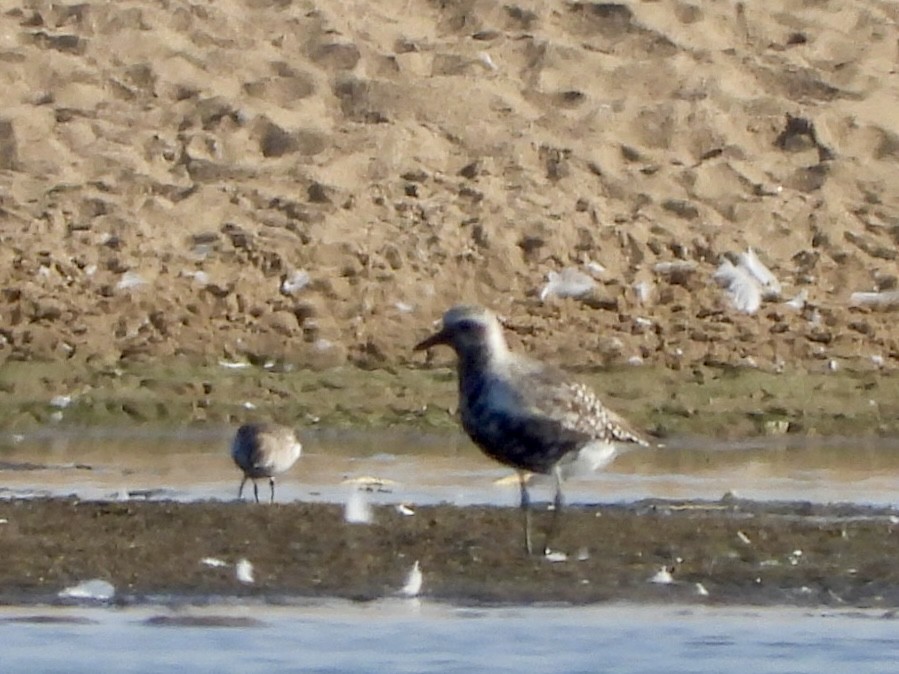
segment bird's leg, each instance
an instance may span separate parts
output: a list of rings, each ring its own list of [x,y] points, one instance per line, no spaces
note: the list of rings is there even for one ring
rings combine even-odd
[[[239,501],[242,497],[242,491],[246,482],[248,478],[245,474],[240,484],[238,494]]]
[[[559,468],[557,465],[553,467],[553,476],[556,490],[553,502],[554,506],[549,528],[547,532],[544,548],[544,555],[550,551],[549,545],[555,534],[557,529],[559,515],[564,505],[564,501],[562,491],[562,480]]]
[[[258,486],[256,479],[253,479],[253,485],[254,491],[255,501],[257,504],[259,503]]]
[[[523,514],[524,524],[525,546],[528,555],[532,554],[532,550],[530,530],[531,521],[530,512],[530,500],[526,484],[526,476],[523,471],[519,471],[518,474],[519,479],[521,500],[520,505]]]
[[[269,476],[270,490],[270,504],[274,503],[275,480],[273,476],[272,475],[270,478]]]

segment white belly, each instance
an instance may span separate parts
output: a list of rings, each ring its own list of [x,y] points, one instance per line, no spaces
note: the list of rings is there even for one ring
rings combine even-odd
[[[563,459],[560,465],[563,478],[568,478],[573,476],[585,474],[599,470],[610,464],[619,452],[618,444],[597,440],[588,444],[576,453],[571,454]]]

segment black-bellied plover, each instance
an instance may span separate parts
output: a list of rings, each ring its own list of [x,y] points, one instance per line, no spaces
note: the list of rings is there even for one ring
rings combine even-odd
[[[528,473],[552,474],[555,485],[554,512],[544,548],[545,553],[556,527],[556,520],[563,506],[562,479],[575,465],[596,469],[610,463],[620,445],[649,445],[648,441],[621,417],[605,407],[587,386],[573,381],[557,369],[509,350],[498,319],[489,310],[474,306],[456,306],[444,313],[441,330],[415,346],[418,351],[443,344],[455,349],[458,362],[459,408],[463,428],[475,443],[490,457],[517,470],[524,521],[526,550],[531,553],[530,502],[527,486]]]
[[[242,491],[247,480],[252,478],[255,500],[259,502],[258,488],[256,480],[260,478],[268,478],[271,492],[270,502],[274,502],[275,475],[289,469],[300,457],[302,446],[293,429],[270,423],[248,423],[238,429],[231,446],[231,456],[238,467],[243,471],[244,475],[239,488],[238,499],[242,498]]]

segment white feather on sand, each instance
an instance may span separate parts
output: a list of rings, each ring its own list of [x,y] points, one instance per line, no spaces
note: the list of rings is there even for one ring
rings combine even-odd
[[[850,295],[850,305],[855,306],[864,306],[881,309],[887,309],[899,307],[899,290],[891,290],[893,291],[869,292],[855,292]]]
[[[725,259],[718,268],[713,277],[716,282],[726,290],[734,307],[742,313],[755,314],[761,306],[762,296],[761,288],[756,280],[744,267],[733,265],[729,260]]]
[[[566,267],[559,272],[551,271],[547,273],[547,281],[540,293],[540,300],[545,301],[549,296],[578,298],[588,294],[596,287],[597,283],[593,277],[573,267]]]
[[[713,275],[714,280],[726,290],[734,307],[741,312],[754,315],[759,309],[763,299],[777,299],[782,291],[781,284],[770,269],[759,258],[752,247],[739,254],[736,265],[726,258]],[[798,305],[798,297],[793,299]]]
[[[652,298],[654,287],[652,283],[644,280],[633,284],[634,289],[639,303],[643,305],[649,304]]]
[[[785,302],[784,305],[796,310],[802,310],[805,306],[808,296],[807,290],[803,288],[799,293],[791,299]]]
[[[282,294],[290,296],[298,293],[311,283],[311,276],[306,270],[296,270],[284,277],[280,285],[280,290]]]
[[[741,253],[738,257],[739,266],[745,268],[749,273],[758,283],[761,288],[763,297],[767,299],[773,299],[779,297],[782,289],[780,283],[771,271],[758,257],[753,248],[749,247],[745,253]]]
[[[590,260],[585,262],[583,266],[589,273],[595,277],[601,277],[606,271],[605,267],[599,263],[595,261]]]

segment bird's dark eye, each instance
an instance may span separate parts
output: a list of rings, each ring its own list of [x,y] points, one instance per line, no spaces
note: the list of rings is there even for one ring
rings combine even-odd
[[[466,320],[458,323],[456,327],[457,331],[464,333],[470,333],[476,329],[476,325],[471,321]]]

